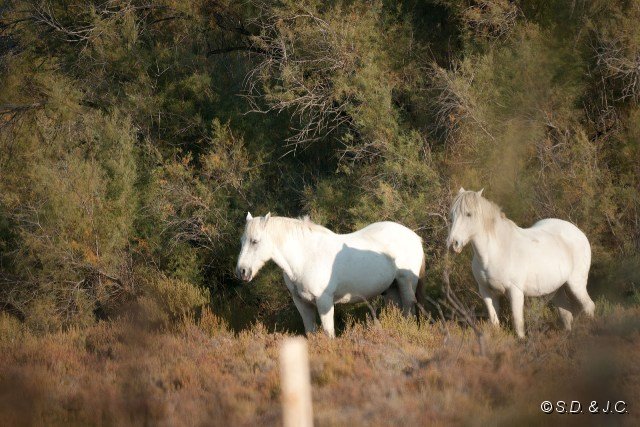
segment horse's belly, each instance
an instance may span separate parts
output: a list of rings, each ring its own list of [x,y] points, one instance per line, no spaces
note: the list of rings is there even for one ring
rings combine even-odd
[[[395,271],[377,271],[374,269],[368,274],[364,274],[358,277],[352,277],[348,280],[342,281],[334,292],[334,301],[337,303],[342,303],[357,302],[377,296],[389,288],[395,278]]]
[[[393,283],[396,275],[396,268],[393,262],[385,255],[366,252],[361,255],[357,253],[348,259],[343,260],[335,271],[332,280],[335,280],[334,299],[336,303],[356,302],[371,298],[381,294]]]
[[[555,291],[565,283],[568,275],[566,266],[562,265],[557,265],[548,269],[535,268],[529,271],[528,275],[524,277],[516,272],[512,274],[502,274],[492,275],[487,271],[478,272],[482,282],[487,284],[492,291],[502,294],[508,291],[512,287],[520,287],[525,295],[534,297],[546,295]]]
[[[535,297],[546,295],[555,291],[566,282],[568,275],[568,269],[564,266],[560,265],[553,269],[546,270],[544,269],[538,269],[535,271],[530,273],[524,290],[525,295]]]
[[[569,277],[573,267],[573,261],[570,253],[566,250],[555,250],[557,251],[540,252],[531,257],[531,261],[527,267],[527,275],[525,281],[523,290],[525,295],[534,297],[546,295],[555,291],[565,283]]]

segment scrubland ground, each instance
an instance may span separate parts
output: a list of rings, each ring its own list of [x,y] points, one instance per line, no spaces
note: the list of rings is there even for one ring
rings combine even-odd
[[[489,356],[480,356],[473,332],[452,322],[417,322],[403,318],[395,309],[382,310],[378,321],[351,321],[333,341],[320,333],[308,337],[313,395],[314,417],[317,425],[424,425],[428,424],[511,425],[555,423],[637,425],[640,420],[637,398],[640,388],[640,309],[609,305],[600,300],[597,319],[578,318],[571,334],[557,329],[552,311],[538,306],[528,313],[528,337],[520,342],[507,326],[497,330],[482,324]],[[36,335],[11,318],[3,316],[0,321],[0,425],[276,425],[280,424],[278,350],[282,340],[291,334],[268,331],[261,323],[235,334],[217,316],[206,310],[199,319],[185,319],[175,328],[156,327],[130,316],[82,329]],[[544,415],[539,408],[543,400],[581,401],[583,415]],[[592,401],[626,401],[627,414],[588,414],[588,404]]]

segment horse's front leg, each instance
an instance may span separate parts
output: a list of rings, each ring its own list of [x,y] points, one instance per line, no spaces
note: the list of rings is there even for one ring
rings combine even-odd
[[[499,295],[497,295],[489,289],[485,283],[479,283],[479,291],[482,298],[487,308],[489,317],[491,324],[497,327],[499,326],[498,309],[499,311]]]
[[[306,333],[308,334],[316,332],[316,327],[315,308],[313,305],[302,299],[293,291],[291,294],[295,305],[299,312],[302,318]]]
[[[287,275],[283,274],[286,286],[289,290],[295,305],[302,318],[306,334],[313,333],[316,331],[315,313],[315,306],[299,297],[298,292],[293,282],[289,279]]]
[[[331,337],[335,337],[334,322],[334,303],[333,296],[325,294],[316,299],[316,304],[324,331]]]
[[[517,288],[516,286],[512,286],[509,290],[509,296],[512,310],[513,320],[514,327],[519,338],[525,338],[524,319],[523,315],[524,301],[524,294],[521,289]]]

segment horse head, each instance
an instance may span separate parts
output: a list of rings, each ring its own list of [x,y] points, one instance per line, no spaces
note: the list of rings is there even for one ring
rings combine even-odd
[[[451,222],[447,244],[447,248],[452,248],[456,253],[460,253],[466,244],[486,225],[483,216],[482,202],[483,200],[482,195],[483,189],[477,192],[465,190],[461,187],[452,205],[450,216]]]
[[[236,268],[236,274],[238,278],[247,282],[251,281],[257,273],[272,256],[273,250],[273,245],[269,235],[266,231],[267,225],[271,216],[270,212],[265,217],[253,217],[249,212],[246,217],[245,229],[241,239],[241,249]]]

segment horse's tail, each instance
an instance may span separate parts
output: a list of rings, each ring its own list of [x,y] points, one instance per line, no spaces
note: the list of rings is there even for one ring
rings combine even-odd
[[[424,281],[426,272],[426,258],[423,251],[421,267],[420,267],[415,295],[417,302],[422,308],[418,311],[424,312],[424,308],[426,305],[425,285]]]

